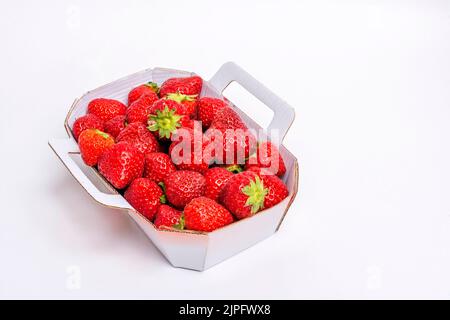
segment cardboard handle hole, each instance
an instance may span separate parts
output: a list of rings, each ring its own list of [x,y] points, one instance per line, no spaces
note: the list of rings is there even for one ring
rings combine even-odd
[[[244,88],[237,82],[233,81],[225,88],[223,92],[223,96],[227,98],[230,102],[236,106],[261,127],[265,129],[269,126],[274,116],[274,111]]]

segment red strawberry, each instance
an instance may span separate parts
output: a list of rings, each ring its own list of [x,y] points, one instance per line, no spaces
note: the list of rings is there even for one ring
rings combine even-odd
[[[203,173],[209,168],[209,158],[203,157],[204,151],[206,147],[203,143],[202,133],[201,130],[196,131],[192,128],[182,128],[178,129],[176,135],[173,135],[172,139],[173,141],[169,148],[169,153],[178,170],[188,170]],[[198,146],[196,146],[195,139],[199,139]]]
[[[81,155],[83,160],[88,166],[92,166],[96,165],[101,154],[112,147],[114,144],[114,139],[108,134],[101,131],[97,129],[86,129],[80,134],[79,139],[79,147]]]
[[[139,151],[145,154],[146,153],[156,152],[159,151],[160,147],[158,142],[154,136],[147,128],[143,123],[136,122],[127,125],[125,129],[120,132],[116,139],[117,143],[118,142],[126,141],[138,148]]]
[[[182,212],[175,209],[167,205],[163,204],[164,205],[160,205],[154,221],[155,227],[160,228],[166,227],[171,228],[182,229],[184,225],[182,217]]]
[[[81,132],[87,129],[97,129],[103,131],[104,129],[104,122],[96,116],[92,114],[87,114],[75,120],[74,125],[73,123],[72,131],[75,139],[78,140],[79,136]]]
[[[180,209],[184,208],[185,205],[195,198],[203,195],[205,191],[205,179],[200,173],[192,171],[185,171],[183,170],[174,172],[168,176],[164,180],[165,188],[165,192],[168,200],[171,204]]]
[[[87,113],[96,115],[99,118],[105,122],[113,118],[118,115],[125,115],[127,107],[119,101],[111,99],[102,98],[98,98],[93,100],[88,104]]]
[[[214,128],[221,131],[224,131],[228,129],[238,129],[247,130],[248,128],[242,120],[240,116],[230,107],[226,107],[219,109],[216,113],[215,117],[214,117],[210,127]]]
[[[158,85],[153,82],[149,82],[136,87],[129,92],[128,97],[128,105],[130,106],[133,102],[137,100],[144,95],[150,95],[157,94],[159,90]]]
[[[170,139],[172,134],[172,133],[176,132],[177,128],[181,127],[184,122],[189,120],[185,106],[175,101],[171,100],[164,99],[160,99],[153,104],[149,111],[150,115],[148,123],[149,125],[149,130],[155,133],[158,138]]]
[[[143,215],[150,220],[152,220],[156,214],[161,203],[165,203],[165,198],[163,193],[160,187],[153,181],[149,179],[143,178],[136,178],[130,185],[127,189],[124,194],[125,199],[139,212]]]
[[[113,118],[105,123],[105,132],[108,133],[115,138],[119,135],[122,130],[126,127],[126,116],[124,115],[118,115]]]
[[[141,177],[144,169],[144,155],[139,149],[127,142],[120,142],[109,149],[100,156],[98,162],[98,167],[99,171],[115,188],[120,189],[124,188],[135,179]]]
[[[289,193],[287,188],[283,181],[266,168],[253,167],[249,169],[250,170],[246,172],[252,171],[256,173],[261,179],[264,185],[269,191],[264,200],[264,208],[268,208],[272,207],[280,202],[287,197]]]
[[[206,143],[212,143],[215,147],[216,151],[221,151],[215,154],[217,164],[244,164],[246,159],[256,150],[256,139],[252,133],[247,128],[247,127],[240,117],[234,110],[228,107],[219,110],[210,127],[205,133]],[[221,140],[217,140],[217,135],[220,135]]]
[[[219,195],[221,191],[225,186],[228,181],[233,175],[233,173],[224,168],[218,167],[213,167],[215,168],[208,169],[204,175],[206,183],[206,187],[205,196],[213,200],[218,201]]]
[[[218,111],[228,106],[223,100],[215,98],[209,97],[203,97],[198,100],[198,121],[202,121],[202,125],[204,129],[209,128],[216,115]]]
[[[127,121],[128,123],[139,122],[147,124],[149,117],[149,113],[150,109],[155,101],[159,99],[156,93],[152,92],[141,97],[132,103],[128,108],[126,112]]]
[[[286,168],[283,159],[276,146],[272,143],[268,141],[260,142],[255,154],[250,157],[246,162],[245,169],[249,169],[251,167],[258,167],[265,168],[273,174],[275,174],[280,177],[286,172]]]
[[[184,209],[184,221],[186,229],[205,232],[210,232],[232,223],[234,219],[230,212],[225,208],[216,202],[206,197],[198,197],[189,202]]]
[[[180,93],[186,95],[199,95],[201,91],[202,87],[203,81],[199,76],[190,76],[192,77],[175,78],[171,78],[167,80],[162,84],[159,92],[161,97],[165,97],[168,93]]]
[[[273,175],[259,175],[251,171],[246,171],[231,177],[219,196],[220,202],[239,219],[246,218],[264,209],[270,208],[278,203],[288,196],[288,190],[282,181],[277,177]]]
[[[174,93],[170,93],[165,96],[165,99],[167,99],[175,101],[181,104],[185,107],[186,111],[186,114],[193,118],[196,116],[197,112],[197,96],[199,95],[185,95],[178,92]]]
[[[162,182],[167,176],[176,171],[176,169],[169,156],[164,153],[155,152],[153,153],[147,153],[145,158],[145,162],[144,177],[152,180],[158,183]]]

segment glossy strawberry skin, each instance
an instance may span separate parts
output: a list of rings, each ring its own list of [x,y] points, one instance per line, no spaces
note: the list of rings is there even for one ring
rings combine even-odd
[[[130,204],[134,208],[148,219],[152,221],[158,210],[160,206],[163,193],[160,187],[153,181],[149,179],[143,178],[136,178],[130,185],[125,192],[124,195],[125,198]]]
[[[154,103],[159,99],[156,93],[152,92],[142,96],[138,99],[133,102],[128,108],[126,112],[126,117],[128,123],[140,122],[144,124],[148,124],[148,118],[150,113],[150,109]]]
[[[103,120],[92,114],[87,114],[77,119],[74,123],[72,129],[73,134],[75,139],[78,140],[79,136],[84,130],[89,129],[97,129],[101,131],[105,131],[105,125]]]
[[[218,111],[209,129],[205,133],[206,140],[214,140],[210,138],[218,134],[221,134],[222,140],[222,155],[216,153],[216,162],[219,164],[245,164],[245,160],[256,151],[256,138],[249,130],[238,114],[230,107],[225,107]],[[214,144],[219,142],[210,142]]]
[[[127,107],[119,101],[112,99],[98,98],[93,100],[88,104],[87,113],[96,115],[99,118],[105,122],[110,120],[118,115],[125,115]]]
[[[184,209],[184,219],[186,229],[204,232],[210,232],[225,226],[233,222],[234,220],[230,212],[225,208],[216,202],[206,197],[198,197],[189,202]]]
[[[171,228],[175,227],[180,224],[180,220],[182,216],[182,212],[175,209],[167,205],[163,204],[161,205],[160,205],[154,221],[154,225],[158,228],[163,229],[164,227]]]
[[[108,134],[101,131],[97,129],[86,129],[80,134],[79,139],[79,147],[82,158],[86,165],[90,166],[94,166],[97,164],[98,160],[102,153],[111,148],[114,144],[114,139]]]
[[[203,97],[198,100],[197,112],[198,110],[198,120],[202,122],[203,129],[206,129],[210,127],[218,111],[222,109],[227,107],[227,103],[220,99],[209,97]]]
[[[218,110],[215,115],[211,123],[211,127],[221,131],[224,131],[228,129],[238,129],[247,130],[248,128],[242,120],[240,116],[232,108],[228,106],[229,107],[224,107]]]
[[[257,175],[255,172],[246,171],[241,173],[237,174],[230,178],[225,186],[221,192],[219,196],[219,202],[233,214],[236,218],[241,219],[246,218],[252,215],[251,207],[246,205],[247,200],[248,196],[243,193],[242,190],[244,187],[250,184],[250,181],[254,180]]]
[[[158,183],[163,182],[166,177],[172,173],[176,171],[175,166],[168,155],[164,153],[157,152],[153,153],[147,153],[145,157],[145,162],[144,177],[152,180]]]
[[[204,144],[208,146],[212,147],[214,161],[221,166],[222,164],[229,165],[243,165],[248,157],[255,152],[257,142],[255,137],[249,130],[235,129],[228,129],[223,131],[212,127],[210,127],[204,134]]]
[[[105,127],[104,131],[109,134],[114,138],[117,138],[121,131],[125,129],[126,125],[126,116],[124,115],[118,115],[113,118],[105,123]]]
[[[206,190],[204,196],[205,196],[215,201],[218,201],[220,193],[225,186],[229,180],[234,174],[226,169],[219,167],[215,167],[207,170],[204,175],[206,183]]]
[[[149,111],[149,113],[155,115],[157,110],[162,111],[167,107],[170,110],[175,110],[175,113],[179,115],[189,115],[188,111],[184,105],[173,100],[167,99],[160,99],[156,101],[155,101],[151,107]]]
[[[178,130],[177,134],[179,134],[181,130],[185,130],[188,135],[184,136],[180,136],[180,139],[172,142],[169,148],[168,152],[175,165],[178,170],[184,170],[195,171],[203,174],[209,167],[209,163],[208,159],[204,159],[203,156],[206,145],[203,144],[203,140],[201,130],[198,134],[198,136],[194,136],[194,129],[190,128],[183,127]],[[200,150],[194,149],[196,148],[194,139],[200,139],[200,146],[196,147]],[[189,138],[190,142],[190,148],[187,148],[187,144],[185,145],[183,140]],[[184,153],[189,151],[189,155],[185,157]],[[178,145],[180,148],[175,149]],[[174,136],[173,140],[178,136]]]
[[[134,146],[126,142],[121,142],[116,144],[100,156],[98,162],[98,170],[116,189],[123,189],[135,179],[141,177],[144,169],[144,154],[141,152]]]
[[[165,189],[166,196],[168,201],[178,209],[183,209],[187,203],[188,203],[193,199],[199,197],[203,195],[205,191],[205,179],[200,173],[192,171],[187,171],[183,170],[174,172],[168,176],[164,179]]]
[[[249,158],[246,163],[245,168],[248,169],[251,167],[258,167],[265,168],[280,177],[284,175],[286,171],[286,167],[282,157],[277,147],[272,143],[268,141],[260,142],[256,152],[256,153]]]
[[[154,136],[143,123],[136,122],[127,125],[125,129],[120,132],[116,139],[117,142],[121,142],[124,141],[129,143],[136,147],[139,151],[145,154],[153,152],[158,152],[160,149],[159,143]]]
[[[179,93],[187,95],[199,95],[201,91],[202,87],[203,81],[200,77],[196,76],[191,77],[177,78],[171,78],[167,80],[162,84],[159,92],[161,97],[165,97],[168,93]]]
[[[159,89],[156,83],[150,82],[146,83],[134,88],[129,92],[128,97],[128,104],[129,106],[134,102],[140,98],[145,95],[149,95],[152,96],[158,93]]]

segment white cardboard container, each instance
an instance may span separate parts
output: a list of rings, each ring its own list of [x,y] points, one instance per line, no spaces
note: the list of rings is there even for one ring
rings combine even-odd
[[[103,97],[115,99],[127,103],[127,96],[129,91],[140,84],[152,81],[160,84],[170,77],[177,77],[190,76],[194,73],[182,71],[154,67],[118,80],[94,90],[88,92],[80,98],[76,100],[69,111],[65,121],[65,127],[69,137],[62,139],[50,139],[49,145],[73,176],[95,201],[104,206],[122,210],[128,214],[146,234],[160,251],[174,267],[203,271],[270,236],[278,230],[298,190],[298,162],[294,155],[281,145],[280,150],[286,165],[287,171],[283,178],[289,190],[289,196],[276,206],[263,211],[249,218],[240,220],[222,228],[209,233],[186,231],[158,230],[149,220],[132,208],[130,204],[100,175],[96,169],[86,166],[81,159],[78,146],[72,134],[72,127],[75,120],[86,113],[88,103],[93,99]],[[266,130],[278,129],[281,140],[285,136],[295,117],[294,109],[233,62],[226,62],[209,81],[204,81],[201,96],[211,96],[222,97],[222,92],[231,82],[235,81],[274,111],[274,117]],[[236,107],[235,108],[249,127],[257,130],[261,127]]]

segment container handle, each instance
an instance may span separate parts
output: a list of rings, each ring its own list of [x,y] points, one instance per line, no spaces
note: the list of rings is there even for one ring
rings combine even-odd
[[[131,205],[119,194],[110,194],[100,191],[81,169],[79,166],[70,155],[72,153],[79,153],[79,149],[74,139],[66,139],[50,139],[49,144],[55,153],[75,178],[95,201],[105,206],[120,209],[132,209]]]
[[[263,103],[269,107],[274,112],[274,116],[266,130],[269,135],[272,130],[278,130],[280,139],[282,141],[295,118],[295,110],[289,105],[243,69],[233,62],[227,62],[221,66],[214,76],[210,79],[209,84],[212,85],[221,95],[224,90],[234,80]]]

